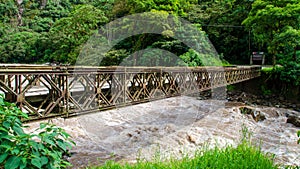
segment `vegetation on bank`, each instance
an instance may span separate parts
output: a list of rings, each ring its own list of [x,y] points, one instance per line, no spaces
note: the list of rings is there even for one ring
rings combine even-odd
[[[232,169],[244,168],[269,169],[274,169],[279,167],[274,164],[271,158],[261,152],[256,148],[250,146],[246,143],[242,143],[235,148],[231,147],[227,147],[224,149],[220,149],[216,148],[212,150],[208,150],[202,153],[196,154],[195,158],[189,158],[187,157],[180,160],[173,160],[165,162],[149,162],[145,161],[143,162],[139,162],[135,164],[126,164],[122,165],[111,161],[106,163],[104,166],[96,167],[91,167],[88,169],[142,169],[140,168],[147,169],[180,169],[203,168],[212,168],[219,169],[223,168]]]
[[[299,64],[295,62],[290,62],[283,66],[281,65],[276,65],[272,67],[263,68],[262,71],[262,76],[261,80],[262,80],[261,86],[261,90],[262,94],[266,95],[275,94],[279,95],[287,99],[288,100],[296,101],[300,101],[299,92],[300,94],[300,64]]]
[[[0,168],[9,169],[25,169],[23,168],[39,169],[43,168],[48,169],[56,169],[65,168],[71,165],[63,156],[68,154],[69,149],[75,144],[70,138],[70,135],[60,128],[52,124],[46,123],[41,123],[39,128],[31,133],[26,133],[23,129],[27,126],[24,126],[21,120],[27,119],[28,115],[16,107],[16,105],[5,101],[2,95],[0,95],[0,164]]]
[[[175,159],[164,161],[158,157],[154,157],[153,161],[147,161],[141,160],[134,164],[121,164],[116,162],[110,161],[101,166],[87,167],[87,169],[142,169],[180,169],[203,168],[213,168],[217,169],[221,168],[234,169],[244,168],[269,169],[274,169],[280,167],[274,163],[274,155],[268,154],[263,153],[260,148],[253,145],[251,143],[249,140],[249,133],[247,133],[247,129],[243,129],[243,138],[240,144],[235,147],[231,146],[228,146],[224,148],[220,148],[216,147],[212,149],[203,149],[195,153],[194,157],[185,156],[179,160]]]

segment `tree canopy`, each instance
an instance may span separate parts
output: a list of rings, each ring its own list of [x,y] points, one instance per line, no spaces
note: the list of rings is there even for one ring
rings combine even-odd
[[[293,61],[299,62],[297,51],[300,41],[300,5],[298,0],[281,0],[277,1],[267,0],[227,0],[223,1],[203,0],[190,0],[186,1],[180,0],[150,0],[146,1],[136,0],[42,0],[0,0],[0,63],[37,63],[54,62],[75,64],[80,53],[87,48],[95,48],[95,46],[88,46],[93,37],[112,21],[122,18],[119,29],[129,31],[140,31],[137,29],[156,29],[156,33],[144,33],[131,36],[121,40],[107,52],[101,65],[119,65],[126,57],[134,59],[137,64],[144,65],[152,60],[151,65],[156,65],[160,62],[174,62],[169,59],[175,56],[181,60],[175,63],[192,66],[215,63],[215,61],[200,62],[211,51],[211,55],[217,55],[210,42],[214,46],[220,58],[234,64],[248,64],[250,55],[254,51],[264,51],[267,56],[267,63],[276,63],[283,64]],[[125,24],[127,16],[148,12],[153,12],[147,16],[150,20],[156,20],[147,28],[142,25],[135,27],[129,24]],[[194,36],[186,33],[190,29],[181,25],[180,18],[188,22],[196,28],[199,34]],[[199,45],[200,52],[186,45],[195,43],[198,35],[203,38]],[[89,59],[93,62],[97,56],[96,49]],[[112,37],[102,37],[107,40]],[[156,58],[161,61],[152,61]],[[111,36],[110,32],[104,32]]]
[[[267,50],[273,57],[273,64],[276,65],[276,58],[278,54],[283,53],[288,56],[289,51],[299,45],[300,39],[299,40],[300,34],[300,2],[297,0],[281,0],[277,1],[269,0],[256,0],[253,4],[250,12],[247,18],[243,22],[247,27],[253,34],[257,42],[262,46],[267,46]]]

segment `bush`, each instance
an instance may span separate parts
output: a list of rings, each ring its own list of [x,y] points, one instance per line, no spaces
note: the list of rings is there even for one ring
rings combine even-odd
[[[274,69],[274,73],[279,75],[280,80],[285,83],[295,85],[293,86],[297,86],[300,85],[300,64],[295,62],[289,62],[283,65],[285,66],[282,67],[278,67]]]
[[[19,169],[28,168],[45,168],[50,169],[65,168],[71,164],[63,159],[63,155],[67,153],[71,147],[71,146],[76,144],[70,139],[70,135],[60,128],[52,124],[46,123],[41,123],[39,128],[32,133],[26,134],[23,129],[25,127],[21,120],[28,118],[27,114],[23,113],[20,109],[17,108],[15,104],[9,103],[5,101],[2,95],[0,95],[0,164],[0,168],[10,169],[21,168]]]

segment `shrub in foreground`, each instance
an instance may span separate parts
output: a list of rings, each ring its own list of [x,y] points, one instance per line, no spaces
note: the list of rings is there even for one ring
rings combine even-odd
[[[63,159],[63,155],[66,154],[73,144],[76,144],[70,139],[70,135],[60,128],[52,124],[46,123],[41,123],[39,128],[34,132],[29,134],[24,132],[23,128],[25,127],[20,119],[26,119],[29,117],[24,113],[13,104],[5,101],[4,100],[2,95],[0,95],[0,164],[0,168],[10,169],[21,168],[19,169],[28,168],[43,168],[50,169],[65,168],[71,165],[67,161]]]

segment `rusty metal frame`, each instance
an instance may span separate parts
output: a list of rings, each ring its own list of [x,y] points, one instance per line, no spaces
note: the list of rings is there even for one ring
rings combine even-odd
[[[69,116],[82,113],[120,106],[133,104],[180,95],[185,95],[245,81],[260,76],[260,71],[261,67],[256,66],[234,67],[225,68],[221,67],[195,67],[191,68],[185,67],[74,67],[28,66],[25,65],[17,67],[11,66],[0,67],[0,89],[8,101],[16,103],[21,109],[29,114],[32,119],[44,118],[54,116]]]

